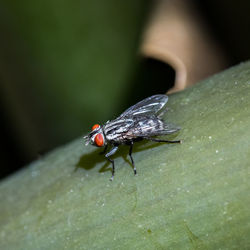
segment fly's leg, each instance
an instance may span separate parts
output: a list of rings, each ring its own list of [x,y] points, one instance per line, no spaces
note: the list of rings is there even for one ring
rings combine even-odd
[[[114,176],[115,172],[115,169],[114,160],[113,160],[109,157],[112,156],[117,151],[118,147],[119,146],[114,146],[105,156],[112,164],[112,175],[110,179],[110,181],[113,181]]]
[[[99,153],[101,155],[106,153],[107,151],[108,145],[105,145],[104,150]]]
[[[154,138],[147,137],[144,139],[147,139],[155,142],[159,142],[174,143],[182,143],[182,140],[178,140],[174,141],[165,140]]]
[[[137,175],[136,167],[135,167],[133,158],[132,157],[133,143],[134,142],[131,142],[129,151],[129,155],[131,160],[134,172],[134,175]]]

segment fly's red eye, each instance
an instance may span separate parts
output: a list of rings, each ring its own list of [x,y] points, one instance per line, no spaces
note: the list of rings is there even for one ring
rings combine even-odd
[[[92,131],[95,130],[95,129],[100,127],[100,125],[98,124],[96,124],[92,126]]]
[[[100,133],[98,133],[95,137],[94,141],[95,141],[96,146],[101,147],[104,145],[104,139],[102,134]]]

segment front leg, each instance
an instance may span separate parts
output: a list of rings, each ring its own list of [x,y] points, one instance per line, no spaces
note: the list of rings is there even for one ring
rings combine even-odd
[[[109,157],[112,156],[117,151],[118,147],[119,146],[114,146],[105,156],[112,164],[112,175],[110,179],[110,181],[113,181],[114,176],[115,172],[115,169],[114,160],[113,160]]]

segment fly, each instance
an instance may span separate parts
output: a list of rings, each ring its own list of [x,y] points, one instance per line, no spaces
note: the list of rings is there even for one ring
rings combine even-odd
[[[83,138],[86,140],[86,145],[91,144],[98,147],[104,147],[105,158],[112,163],[112,175],[110,180],[113,180],[115,172],[115,167],[114,160],[109,157],[115,154],[120,144],[130,145],[129,153],[135,176],[137,173],[136,168],[133,160],[132,153],[134,142],[139,141],[144,139],[156,142],[175,143],[181,143],[181,140],[173,141],[160,139],[154,137],[170,134],[177,132],[180,128],[164,122],[161,118],[167,110],[166,105],[168,98],[166,95],[155,95],[145,99],[130,107],[118,117],[112,121],[108,121],[103,125],[96,124],[92,127],[92,131]],[[111,150],[107,153],[106,152],[109,144],[111,146]]]

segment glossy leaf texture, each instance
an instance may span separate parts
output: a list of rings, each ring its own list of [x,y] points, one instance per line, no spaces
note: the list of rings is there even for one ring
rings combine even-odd
[[[248,61],[212,77],[182,92],[169,96],[168,111],[164,118],[169,122],[174,123],[182,127],[177,135],[165,138],[183,139],[183,144],[159,144],[151,142],[140,142],[135,146],[134,159],[139,176],[134,176],[127,152],[128,148],[124,145],[115,156],[117,171],[113,182],[109,182],[111,165],[107,163],[103,156],[98,154],[102,150],[89,146],[85,147],[82,139],[78,139],[54,151],[28,166],[23,170],[0,183],[0,249],[7,249],[250,249],[250,194],[250,153],[250,65]]]

